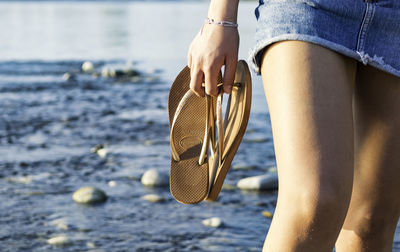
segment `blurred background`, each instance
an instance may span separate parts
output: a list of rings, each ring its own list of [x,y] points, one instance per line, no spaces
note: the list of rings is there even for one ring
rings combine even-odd
[[[275,172],[275,160],[268,112],[260,77],[253,74],[253,97],[252,110],[248,128],[217,202],[204,202],[197,205],[183,205],[176,202],[169,193],[168,182],[170,155],[167,104],[169,88],[178,72],[186,65],[187,50],[192,39],[200,29],[207,14],[208,1],[27,1],[0,1],[0,243],[0,251],[260,251],[271,220],[276,202],[276,190],[240,190],[236,184],[243,178]],[[258,1],[241,1],[238,20],[241,37],[240,58],[246,59],[254,42],[255,24],[254,9],[258,6]],[[400,249],[400,237],[396,235],[395,249]]]

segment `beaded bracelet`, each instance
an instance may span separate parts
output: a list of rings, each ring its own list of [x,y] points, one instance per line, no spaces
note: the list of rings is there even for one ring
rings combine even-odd
[[[238,26],[238,24],[233,22],[227,21],[215,21],[214,19],[206,18],[205,21],[205,23],[209,24],[213,24],[226,27],[232,27],[237,28]]]

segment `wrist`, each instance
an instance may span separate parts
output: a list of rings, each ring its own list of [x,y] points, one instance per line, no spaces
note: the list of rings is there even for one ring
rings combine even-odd
[[[226,27],[230,27],[237,28],[238,26],[239,25],[235,22],[228,21],[224,20],[215,20],[210,18],[206,18],[205,21],[206,24],[210,24]]]
[[[237,22],[238,2],[238,0],[212,0],[210,4],[209,10],[208,13],[208,18],[213,19],[219,21],[225,21],[235,23]]]

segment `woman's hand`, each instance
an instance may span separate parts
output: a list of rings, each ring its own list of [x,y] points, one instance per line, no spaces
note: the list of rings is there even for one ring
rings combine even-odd
[[[214,96],[217,96],[218,92],[217,87],[217,79],[219,72],[224,64],[225,68],[223,78],[223,89],[225,93],[230,93],[233,85],[238,57],[239,37],[237,28],[233,27],[226,27],[205,23],[202,30],[194,39],[190,46],[188,56],[188,65],[191,71],[191,78],[190,89],[198,95],[203,96],[206,94]],[[201,86],[205,82],[205,88]]]

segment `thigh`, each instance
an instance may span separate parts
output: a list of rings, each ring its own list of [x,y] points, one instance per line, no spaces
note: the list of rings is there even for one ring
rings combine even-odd
[[[358,68],[354,102],[355,126],[355,146],[356,162],[354,186],[354,190],[352,198],[352,209],[363,209],[363,213],[381,213],[390,218],[396,223],[400,212],[400,124],[400,78],[369,66],[360,65]],[[363,216],[370,219],[373,216]]]
[[[280,194],[285,192],[289,194],[303,188],[326,195],[342,194],[345,198],[350,197],[348,192],[352,185],[353,167],[353,124],[352,103],[356,66],[356,61],[321,46],[303,41],[281,41],[270,46],[263,57],[262,68],[262,76],[271,119],[275,150],[278,168]]]

